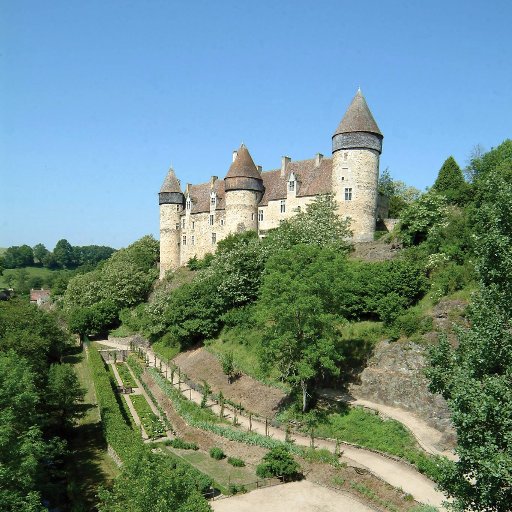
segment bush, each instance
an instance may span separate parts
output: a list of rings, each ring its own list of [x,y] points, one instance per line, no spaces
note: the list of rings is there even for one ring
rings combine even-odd
[[[192,442],[188,442],[182,439],[177,437],[177,438],[171,440],[165,443],[167,445],[177,449],[194,450],[198,450],[198,446],[196,443]]]
[[[209,452],[210,456],[216,460],[221,460],[226,457],[223,451],[223,450],[217,447],[212,447]]]
[[[240,484],[230,484],[228,489],[230,494],[242,494],[247,492],[247,490],[244,485]]]
[[[259,477],[264,478],[279,476],[283,477],[285,481],[290,481],[299,479],[301,476],[300,467],[286,447],[282,446],[278,446],[271,449],[263,458],[261,463],[257,466],[256,473]]]
[[[234,457],[228,457],[227,462],[234,467],[245,467],[245,462],[241,459]]]

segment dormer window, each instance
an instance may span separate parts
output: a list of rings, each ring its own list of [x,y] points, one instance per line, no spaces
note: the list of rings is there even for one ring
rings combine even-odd
[[[211,207],[216,207],[216,203],[217,199],[215,192],[212,192],[211,195]]]
[[[191,204],[192,206],[191,198],[189,197],[187,197],[186,202],[186,210],[191,210]]]
[[[295,192],[296,190],[296,183],[297,181],[295,176],[294,173],[291,173],[289,178],[288,185],[288,191],[291,192]]]

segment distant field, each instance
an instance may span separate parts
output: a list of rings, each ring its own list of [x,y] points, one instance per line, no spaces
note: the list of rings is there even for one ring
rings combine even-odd
[[[50,270],[46,268],[32,267],[24,267],[27,272],[28,276],[27,278],[29,279],[36,276],[41,277],[44,279],[55,271]],[[5,278],[9,275],[16,275],[16,272],[20,269],[5,269],[3,273],[0,277],[0,287],[6,287],[8,284]]]
[[[8,249],[6,248],[0,247],[0,256]]]

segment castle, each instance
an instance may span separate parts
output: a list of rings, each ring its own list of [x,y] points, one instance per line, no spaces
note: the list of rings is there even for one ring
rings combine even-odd
[[[380,200],[377,190],[380,157],[383,137],[359,89],[332,137],[332,159],[318,153],[312,160],[293,161],[287,156],[282,157],[281,168],[262,172],[261,166],[256,166],[246,146],[242,144],[233,154],[232,162],[224,179],[212,176],[209,182],[197,185],[187,184],[184,193],[172,167],[168,173],[159,192],[160,218],[160,278],[164,276],[166,271],[185,265],[190,258],[215,252],[216,244],[229,234],[253,229],[263,238],[268,230],[278,227],[281,221],[289,218],[319,195],[332,192],[337,202],[340,216],[351,220],[350,226],[355,241],[373,241],[377,218],[386,218],[385,202]]]

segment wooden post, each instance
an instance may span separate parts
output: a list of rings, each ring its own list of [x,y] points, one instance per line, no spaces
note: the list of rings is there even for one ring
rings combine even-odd
[[[249,413],[249,431],[252,431],[252,413]]]
[[[191,395],[192,388],[189,388],[189,400],[191,401],[192,400]]]
[[[286,443],[290,443],[291,442],[290,433],[290,424],[291,423],[287,422],[285,430],[285,441]]]
[[[265,421],[265,436],[268,436],[268,419],[266,416]]]
[[[311,428],[310,435],[310,447],[313,448],[314,448],[314,428]]]

